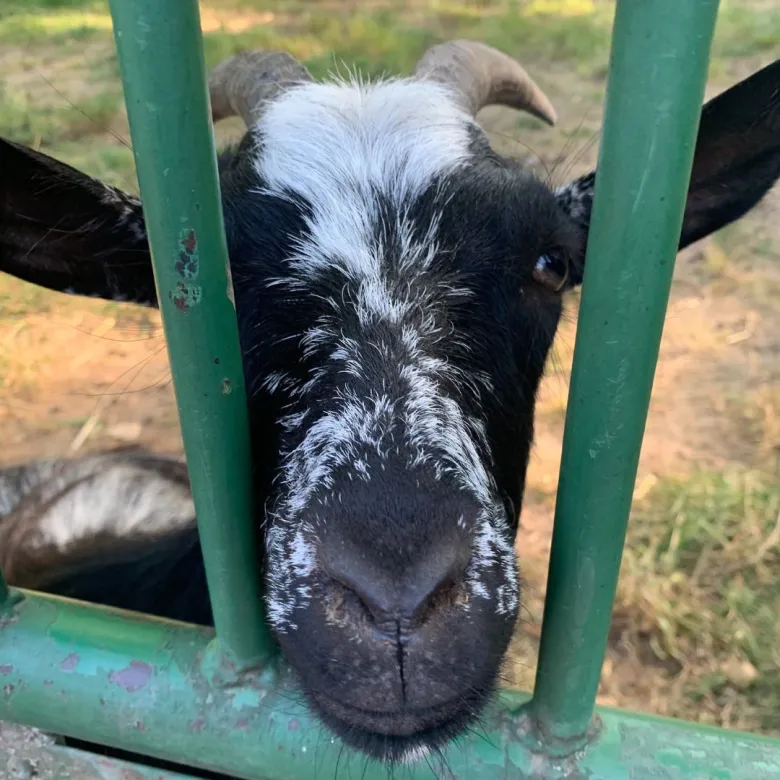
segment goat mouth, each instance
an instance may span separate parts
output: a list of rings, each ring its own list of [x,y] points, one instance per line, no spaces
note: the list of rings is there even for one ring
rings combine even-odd
[[[422,757],[440,748],[450,740],[463,732],[477,717],[487,699],[488,693],[471,692],[462,698],[424,709],[407,709],[394,712],[380,712],[362,709],[339,701],[316,692],[310,692],[310,696],[322,722],[334,732],[348,745],[374,758],[390,763],[399,763]]]

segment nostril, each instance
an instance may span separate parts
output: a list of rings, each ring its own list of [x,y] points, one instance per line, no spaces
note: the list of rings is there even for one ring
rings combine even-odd
[[[371,619],[380,631],[394,635],[397,631],[397,611],[394,607],[394,601],[382,585],[370,579],[355,578],[350,572],[343,570],[335,571],[329,566],[329,573],[333,581],[333,589],[338,595],[338,601],[348,608],[350,604],[359,606]]]
[[[367,560],[364,555],[328,557],[326,568],[337,590],[341,590],[340,601],[345,603],[351,600],[358,603],[380,632],[395,636],[399,630],[403,633],[416,629],[438,611],[455,602],[461,589],[471,551],[465,546],[450,545],[435,549],[435,553],[421,560],[406,562],[395,561],[395,565],[389,565],[389,561],[383,559],[381,567],[376,561]]]
[[[424,623],[428,616],[447,606],[455,602],[460,591],[461,578],[456,579],[452,578],[448,578],[440,583],[428,594],[420,600],[411,616],[412,620],[416,623]]]
[[[436,547],[434,555],[429,556],[410,570],[408,578],[405,579],[402,600],[406,616],[415,624],[420,624],[429,617],[454,602],[464,583],[466,570],[471,556],[470,545],[453,543]]]

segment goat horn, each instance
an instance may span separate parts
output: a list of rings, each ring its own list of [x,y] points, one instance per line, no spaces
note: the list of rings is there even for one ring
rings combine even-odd
[[[557,121],[556,113],[550,101],[517,61],[494,48],[474,41],[454,40],[433,46],[424,55],[417,65],[414,76],[419,79],[431,79],[452,87],[461,98],[463,108],[473,116],[484,106],[495,104],[504,105],[528,112],[551,125]]]
[[[275,96],[295,85],[312,81],[307,69],[288,53],[279,51],[255,51],[238,54],[217,65],[211,72],[209,78],[209,91],[213,122],[235,115],[241,116],[248,128],[252,126],[262,105]]]

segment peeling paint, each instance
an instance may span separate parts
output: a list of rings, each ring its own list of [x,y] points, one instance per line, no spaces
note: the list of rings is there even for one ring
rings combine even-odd
[[[75,653],[71,653],[61,662],[60,667],[61,671],[69,672],[73,671],[77,668],[79,661],[79,655]]]
[[[222,394],[226,396],[232,394],[232,382],[228,379],[223,379],[221,384]]]
[[[194,229],[182,230],[182,237],[180,241],[181,248],[189,255],[193,255],[196,254],[197,246],[197,239]]]
[[[197,251],[197,238],[194,229],[185,229],[180,232],[179,246],[180,250],[178,259],[175,265],[176,271],[183,279],[192,280],[196,279],[199,273],[199,255]]]
[[[235,299],[234,288],[232,278],[232,273],[230,264],[229,259],[226,264],[227,288],[227,296],[233,307],[235,310]]]
[[[8,675],[12,673],[14,669],[15,668],[11,665],[0,665],[0,675]]]
[[[190,307],[199,304],[202,299],[202,288],[198,285],[189,285],[183,282],[177,282],[175,289],[169,292],[170,298],[176,307],[183,313],[187,313]]]
[[[202,287],[192,283],[199,275],[199,263],[198,242],[195,230],[191,228],[185,228],[180,231],[178,244],[179,252],[175,265],[175,270],[182,280],[176,283],[175,288],[169,292],[170,298],[178,310],[186,314],[190,307],[199,303],[202,298]]]
[[[153,674],[153,668],[151,665],[137,661],[131,661],[130,665],[121,671],[109,673],[109,681],[121,687],[128,692],[134,692],[142,689],[147,685]]]
[[[239,688],[230,692],[231,705],[236,709],[243,708],[255,708],[259,706],[266,695],[267,691],[244,688]]]

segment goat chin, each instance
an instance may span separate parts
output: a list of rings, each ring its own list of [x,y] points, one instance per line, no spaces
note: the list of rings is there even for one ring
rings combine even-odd
[[[478,716],[489,699],[493,686],[489,685],[483,690],[474,690],[461,699],[423,710],[406,710],[395,713],[377,712],[358,709],[309,691],[308,698],[312,707],[324,724],[346,744],[378,760],[390,763],[410,763],[442,748],[450,741],[460,735],[478,720]]]

